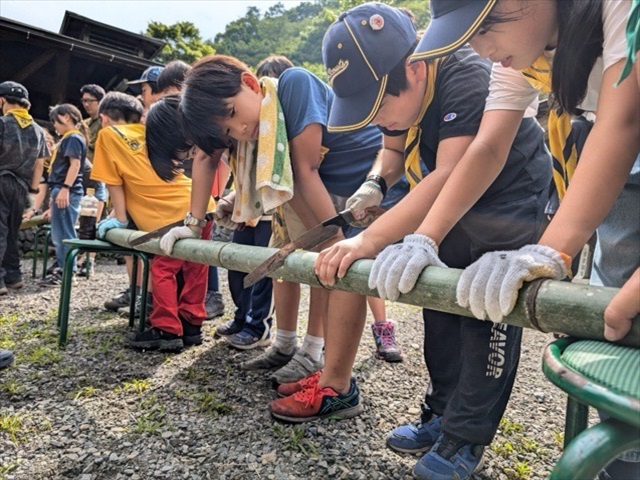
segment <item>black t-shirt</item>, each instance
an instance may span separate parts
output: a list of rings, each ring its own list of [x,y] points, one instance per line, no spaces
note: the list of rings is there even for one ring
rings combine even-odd
[[[11,113],[0,117],[0,175],[11,175],[27,189],[30,185],[34,166],[37,159],[47,157],[49,153],[42,128],[34,122],[25,128],[21,128]]]
[[[441,65],[437,74],[434,97],[421,122],[421,133],[420,151],[421,159],[429,171],[436,169],[436,157],[439,142],[447,138],[477,134],[484,110],[489,84],[491,63],[477,55],[470,47],[466,46],[452,54]],[[497,178],[476,204],[485,205],[491,203],[501,203],[527,197],[549,187],[551,180],[551,158],[544,143],[543,130],[533,118],[523,119],[505,165]],[[398,136],[406,132],[381,130],[385,135]]]
[[[78,174],[71,187],[71,191],[79,193],[83,193],[83,173],[86,154],[86,144],[83,136],[77,133],[73,133],[62,140],[59,146],[48,177],[48,183],[50,187],[60,186],[64,184],[69,167],[71,158],[80,159],[81,164]]]

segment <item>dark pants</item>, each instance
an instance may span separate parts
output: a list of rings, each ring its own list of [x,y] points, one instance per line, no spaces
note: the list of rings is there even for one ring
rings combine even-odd
[[[424,401],[433,413],[443,416],[443,431],[448,435],[474,444],[487,445],[491,443],[508,402],[515,378],[520,354],[522,328],[431,310],[423,309],[425,331],[424,348],[425,360],[431,381]],[[479,258],[483,253],[496,250],[512,250],[537,241],[548,193],[542,192],[525,199],[476,208],[468,213],[443,241],[439,251],[441,260],[451,268],[464,268]]]
[[[236,322],[244,324],[244,330],[251,332],[254,336],[261,337],[267,328],[271,328],[273,311],[272,292],[273,288],[272,279],[268,277],[263,279],[246,289],[242,285],[247,273],[229,270],[228,275],[228,281],[231,294],[236,309],[234,318]],[[261,221],[254,227],[246,227],[242,230],[236,230],[233,234],[232,242],[243,245],[268,246],[271,235],[271,221]]]
[[[0,269],[0,282],[15,283],[21,281],[20,258],[20,254],[17,244],[19,230],[25,205],[26,192],[24,187],[20,185],[16,179],[10,175],[0,175],[0,259],[2,259]]]

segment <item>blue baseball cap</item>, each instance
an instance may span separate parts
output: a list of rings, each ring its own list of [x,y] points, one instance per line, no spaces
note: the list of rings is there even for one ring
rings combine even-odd
[[[497,0],[431,0],[430,4],[431,12],[431,20],[425,31],[423,36],[411,58],[412,62],[437,58],[447,55],[457,50],[469,41],[478,30],[487,16],[496,4]]]
[[[158,78],[164,67],[158,66],[153,66],[146,69],[142,74],[139,80],[132,81],[128,82],[129,86],[133,85],[137,85],[145,83],[157,83]]]
[[[341,14],[336,22],[331,25],[324,36],[322,50],[323,61],[329,78],[329,83],[335,94],[328,121],[327,128],[329,132],[345,132],[357,130],[365,127],[373,120],[380,107],[387,83],[388,73],[402,61],[415,45],[416,39],[416,30],[409,15],[403,11],[384,4],[371,2],[360,5]]]

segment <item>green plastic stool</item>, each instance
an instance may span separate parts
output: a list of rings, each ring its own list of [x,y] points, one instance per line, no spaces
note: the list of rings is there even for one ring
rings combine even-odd
[[[45,278],[47,268],[49,253],[49,247],[51,235],[51,228],[50,224],[45,224],[38,226],[35,232],[34,237],[33,249],[32,278],[36,278],[37,266],[39,253],[38,248],[38,242],[40,235],[44,233],[44,242],[42,247],[41,254],[43,261],[42,274],[41,278]]]
[[[565,428],[564,451],[550,475],[549,480],[592,479],[609,463],[625,451],[640,448],[640,350],[599,341],[564,338],[549,344],[545,350],[543,360],[543,372],[551,382],[568,394]],[[596,408],[612,417],[588,429],[588,407]]]
[[[70,248],[65,258],[58,314],[59,342],[59,347],[65,347],[67,342],[69,309],[73,274],[73,259],[81,252],[110,252],[134,256],[130,288],[131,306],[135,306],[136,294],[136,283],[139,259],[143,264],[143,276],[140,294],[141,298],[140,319],[139,330],[143,332],[146,321],[146,306],[148,285],[149,261],[146,253],[117,245],[101,240],[91,240],[69,239],[62,242]],[[133,328],[135,324],[135,308],[130,308],[129,319],[129,327]]]

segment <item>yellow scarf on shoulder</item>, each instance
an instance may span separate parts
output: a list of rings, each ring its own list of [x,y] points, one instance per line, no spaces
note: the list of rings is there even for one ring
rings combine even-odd
[[[255,225],[262,215],[270,213],[276,208],[292,199],[294,183],[285,120],[277,94],[277,80],[263,76],[260,83],[264,97],[260,109],[258,141],[239,142],[236,150],[231,157],[230,166],[234,175],[236,198],[232,220],[238,223],[244,222]]]
[[[33,118],[29,113],[27,109],[21,108],[15,108],[7,111],[5,115],[12,115],[15,119],[19,126],[23,129],[27,127],[33,123]]]
[[[562,201],[577,165],[578,157],[575,143],[567,148],[567,141],[571,132],[571,117],[569,113],[558,114],[556,110],[550,108],[548,122],[549,147],[553,158],[553,177],[559,199]],[[546,56],[542,55],[532,65],[521,72],[529,83],[538,90],[546,94],[551,94],[551,66]]]
[[[56,143],[51,153],[50,161],[48,167],[48,171],[50,172],[54,162],[56,158],[59,147],[64,139],[71,135],[75,133],[82,135],[82,134],[79,130],[75,129],[72,129],[63,134],[63,135],[58,143]]]
[[[420,151],[419,146],[422,133],[420,123],[432,101],[434,96],[436,79],[439,67],[442,62],[446,60],[446,57],[435,60],[427,64],[426,87],[420,111],[415,124],[410,127],[405,144],[405,173],[411,190],[423,179],[421,166]]]

